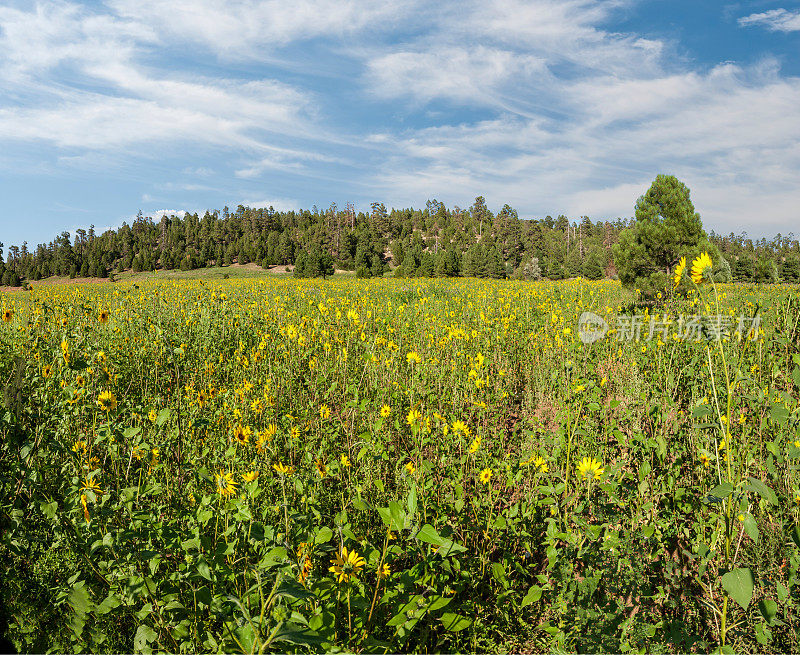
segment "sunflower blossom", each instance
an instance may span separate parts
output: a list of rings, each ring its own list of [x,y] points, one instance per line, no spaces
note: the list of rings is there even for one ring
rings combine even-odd
[[[237,484],[234,480],[233,473],[222,470],[221,469],[216,476],[216,482],[217,490],[221,496],[225,497],[234,496],[237,492]]]
[[[707,252],[704,252],[692,262],[691,275],[693,282],[698,285],[702,283],[704,278],[704,273],[713,266],[713,262]]]
[[[97,403],[103,411],[110,411],[116,408],[117,404],[117,400],[114,394],[110,391],[104,391],[98,396]]]
[[[674,288],[677,288],[681,280],[687,264],[685,255],[680,260],[674,272],[673,278],[674,282]]]
[[[602,475],[604,471],[601,462],[589,457],[585,457],[578,463],[578,472],[586,478],[587,480],[592,478],[599,479]]]
[[[348,552],[347,547],[342,547],[341,551],[335,558],[331,559],[331,565],[329,569],[339,583],[347,582],[353,577],[358,575],[365,564],[365,559],[358,554],[355,550]]]

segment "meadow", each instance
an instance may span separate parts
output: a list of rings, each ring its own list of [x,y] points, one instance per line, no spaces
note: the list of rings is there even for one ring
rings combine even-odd
[[[0,295],[0,379],[5,388],[0,417],[1,632],[15,648],[26,651],[201,652],[342,651],[631,652],[800,651],[795,601],[800,601],[800,475],[800,294],[797,286],[703,285],[642,310],[616,281],[519,282],[458,279],[297,280],[253,276],[227,279],[124,279],[114,284],[50,285]],[[584,344],[576,331],[584,310],[608,318],[638,312],[645,320],[695,313],[731,317],[732,329],[715,339],[708,323],[692,340],[662,333],[627,342],[614,329],[596,343]],[[737,316],[761,319],[754,334],[737,333]]]

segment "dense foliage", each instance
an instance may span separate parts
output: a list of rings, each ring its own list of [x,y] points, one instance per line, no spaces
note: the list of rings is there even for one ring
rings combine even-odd
[[[625,287],[638,289],[644,297],[653,299],[660,296],[668,284],[671,273],[681,259],[694,260],[701,252],[708,252],[716,263],[722,261],[718,250],[708,240],[699,215],[691,202],[689,189],[674,176],[659,175],[648,190],[636,203],[634,225],[622,231],[618,242],[613,246],[614,260],[620,280]],[[724,261],[724,275],[717,274],[717,280],[727,282],[731,281],[730,266]]]
[[[710,323],[692,340],[652,338],[628,343],[614,334],[586,346],[575,335],[579,315],[588,309],[611,320],[634,297],[612,281],[313,280],[267,279],[46,286],[0,295],[0,377],[5,385],[0,418],[0,575],[3,580],[1,635],[23,650],[144,652],[291,651],[695,652],[712,650],[796,652],[800,647],[795,610],[800,602],[800,475],[800,375],[798,287],[710,286],[704,279],[711,262],[704,259],[679,272],[701,286],[666,300],[667,313],[762,317],[753,339],[736,331],[714,340]]]
[[[240,205],[236,210],[164,217],[157,222],[141,216],[117,229],[98,234],[92,229],[63,233],[53,241],[30,250],[27,245],[9,247],[5,263],[0,243],[0,284],[15,286],[23,281],[51,277],[106,277],[115,271],[188,270],[206,267],[254,262],[262,266],[291,265],[315,252],[311,273],[316,274],[319,262],[330,257],[337,268],[356,271],[359,277],[382,276],[391,266],[398,277],[508,277],[562,279],[580,276],[592,280],[616,276],[611,250],[623,231],[635,224],[626,220],[592,222],[586,216],[577,221],[565,217],[524,220],[507,204],[496,215],[487,208],[484,198],[478,197],[469,209],[449,208],[432,199],[424,209],[388,209],[375,202],[370,213],[355,212],[352,207],[279,212],[271,208],[254,209]],[[794,237],[754,241],[743,236],[710,234],[710,240],[728,263],[734,280],[752,282],[800,282],[800,245]],[[301,261],[303,277],[315,276],[304,272],[306,261]]]

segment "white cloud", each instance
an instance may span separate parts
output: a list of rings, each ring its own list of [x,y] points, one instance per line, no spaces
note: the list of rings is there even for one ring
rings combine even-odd
[[[143,212],[144,215],[151,217],[155,222],[166,216],[167,217],[175,216],[179,218],[183,218],[187,212],[185,210],[163,209],[153,211]]]
[[[264,56],[264,50],[273,50],[291,42],[319,37],[342,37],[367,30],[377,32],[396,26],[400,20],[412,21],[425,4],[417,1],[372,0],[295,0],[289,3],[279,0],[173,0],[166,2],[159,0],[110,0],[107,4],[125,19],[146,24],[158,25],[167,38],[202,43],[216,53],[232,59],[260,58]]]
[[[496,94],[498,85],[528,81],[532,76],[545,74],[544,63],[542,59],[513,52],[480,46],[469,48],[455,46],[436,48],[422,52],[404,51],[396,52],[372,59],[368,64],[368,85],[371,91],[387,97],[409,97],[413,103],[423,102],[439,97],[454,99],[473,105],[498,105]]]
[[[267,208],[271,206],[278,211],[284,211],[299,210],[301,205],[297,200],[284,198],[274,197],[276,198],[270,198],[258,200],[237,201],[235,204],[237,206],[241,204],[246,207],[257,209]]]
[[[303,152],[296,139],[313,140],[321,135],[314,123],[314,111],[308,92],[273,79],[243,80],[158,69],[141,63],[151,46],[163,40],[162,27],[134,17],[93,14],[86,9],[70,3],[41,4],[29,12],[0,7],[0,45],[5,53],[0,65],[0,90],[8,91],[0,102],[0,139],[21,141],[38,140],[58,147],[118,151],[141,145],[140,154],[159,156],[152,144],[185,143],[250,150],[254,156],[291,138],[296,152]]]
[[[786,32],[800,31],[800,11],[790,11],[782,8],[759,13],[754,13],[748,16],[739,18],[737,23],[742,26],[761,26],[765,27],[771,31]]]

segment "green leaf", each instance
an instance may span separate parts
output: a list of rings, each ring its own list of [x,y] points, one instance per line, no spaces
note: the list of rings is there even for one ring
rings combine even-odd
[[[320,544],[327,543],[332,537],[333,533],[331,529],[327,526],[323,526],[317,533],[314,538],[314,544]]]
[[[115,594],[111,593],[97,606],[96,610],[97,614],[101,615],[106,614],[117,607],[122,603]]]
[[[452,595],[451,597],[433,597],[428,609],[429,612],[433,612],[437,610],[441,609],[450,603],[453,599]]]
[[[731,495],[735,487],[729,482],[724,482],[712,489],[710,493],[717,498],[724,499]]]
[[[204,555],[200,555],[197,560],[197,570],[200,575],[204,578],[210,581],[212,580],[212,577],[209,565],[208,564]]]
[[[524,607],[530,604],[539,600],[542,594],[542,588],[534,584],[528,591],[522,601],[521,606]]]
[[[498,562],[492,563],[492,575],[504,588],[508,588],[508,583],[505,570],[502,564]]]
[[[765,483],[758,479],[751,477],[749,479],[750,483],[747,487],[748,490],[756,491],[763,499],[774,505],[778,506],[778,500],[776,495],[772,489],[768,487]]]
[[[81,580],[73,585],[72,589],[68,598],[68,605],[78,614],[84,615],[91,610],[92,604],[89,593],[85,581]]]
[[[438,547],[445,551],[438,553],[444,556],[458,552],[463,552],[467,550],[465,547],[441,536],[430,524],[425,524],[420,529],[415,536],[415,538]]]
[[[169,419],[171,412],[170,408],[165,408],[160,411],[156,420],[156,425],[160,427]]]
[[[390,501],[389,506],[390,515],[394,525],[394,529],[400,530],[404,529],[406,521],[406,515],[401,505],[395,501]]]
[[[754,587],[754,580],[752,572],[749,568],[737,568],[723,575],[721,579],[722,585],[725,590],[730,596],[734,600],[745,610],[746,610],[752,598]]]
[[[280,584],[274,594],[277,598],[283,596],[297,600],[312,598],[315,598],[315,595],[298,582],[291,578],[285,578]]]
[[[457,632],[465,629],[471,625],[472,621],[456,613],[445,613],[439,618],[446,630],[452,632]]]
[[[49,503],[40,502],[40,507],[42,511],[46,518],[50,519],[54,518],[58,508],[58,505],[56,501]]]
[[[744,519],[743,523],[745,531],[752,540],[756,543],[758,543],[759,537],[759,532],[756,521],[753,516],[749,513],[744,515]]]
[[[773,599],[762,599],[759,603],[759,610],[766,621],[771,625],[777,615],[778,605]]]
[[[408,513],[411,517],[416,513],[417,507],[417,494],[416,487],[414,484],[409,491],[407,501],[407,505]]]
[[[134,652],[144,652],[149,653],[151,650],[148,645],[156,639],[156,632],[149,626],[142,624],[139,627],[134,638]]]
[[[773,421],[777,423],[786,423],[789,416],[789,412],[782,401],[773,405],[770,412],[770,416]]]

